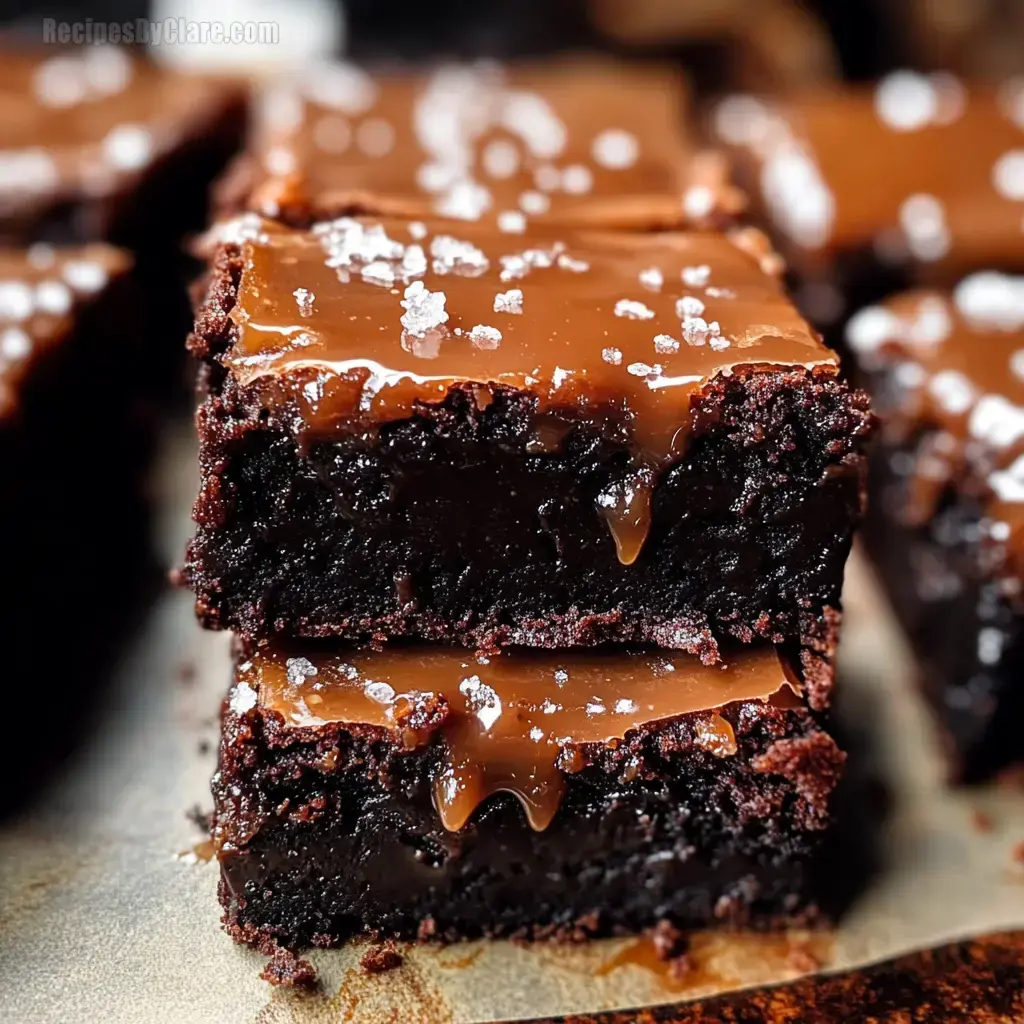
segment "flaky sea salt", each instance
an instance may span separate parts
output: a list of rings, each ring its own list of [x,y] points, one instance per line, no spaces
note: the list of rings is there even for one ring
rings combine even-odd
[[[656,267],[649,267],[640,271],[638,278],[642,285],[654,291],[660,291],[664,282],[664,277],[662,271]]]
[[[518,204],[522,212],[530,216],[539,216],[544,214],[550,209],[550,199],[545,193],[534,190],[529,190],[522,193],[519,198]]]
[[[482,350],[492,350],[497,349],[503,338],[501,331],[489,325],[475,325],[467,334],[474,346]]]
[[[602,361],[616,366],[621,364],[623,357],[621,350],[615,347],[606,347],[602,349]]]
[[[500,292],[495,295],[493,306],[494,312],[512,314],[522,314],[523,310],[523,293],[521,289],[511,289],[505,292]]]
[[[626,299],[621,299],[616,302],[614,309],[615,316],[630,319],[637,319],[644,320],[653,319],[655,312],[643,303],[638,301]]]
[[[151,132],[143,125],[125,124],[113,128],[103,140],[102,148],[105,159],[117,168],[125,170],[136,170],[146,165],[154,154],[154,142]]]
[[[690,287],[702,287],[706,286],[711,274],[711,270],[710,266],[706,264],[691,266],[684,267],[681,272],[681,279],[684,284]]]
[[[286,675],[289,682],[294,685],[299,685],[305,681],[305,679],[314,677],[318,674],[316,668],[311,661],[304,657],[293,657],[286,660]]]
[[[232,691],[229,701],[229,708],[235,715],[242,715],[256,707],[258,700],[258,696],[255,690],[246,682],[242,681],[237,684]]]
[[[623,129],[610,128],[602,131],[594,138],[591,150],[592,157],[599,166],[611,170],[623,170],[635,165],[639,154],[639,144],[635,135]]]
[[[676,339],[669,335],[663,334],[655,335],[654,342],[655,351],[659,354],[670,354],[678,351],[680,347],[680,342]]]
[[[475,277],[482,275],[489,267],[489,261],[482,250],[471,243],[448,235],[435,235],[430,244],[430,251],[434,273],[441,275],[455,273],[462,276]]]
[[[500,232],[507,233],[520,234],[525,232],[527,222],[525,216],[521,211],[515,210],[506,210],[499,213],[497,217],[497,225]]]
[[[579,195],[589,192],[593,186],[593,175],[589,168],[581,164],[575,164],[567,167],[562,171],[561,186],[563,191],[568,194]]]
[[[403,301],[399,304],[407,311],[400,318],[403,326],[410,334],[423,336],[428,331],[435,329],[446,323],[449,317],[445,309],[446,295],[443,291],[431,292],[425,287],[422,281],[415,281],[405,289]]]
[[[698,298],[691,296],[684,296],[677,300],[675,307],[676,315],[682,320],[694,317],[699,317],[705,312],[705,305],[703,301]]]
[[[560,253],[557,259],[557,263],[559,268],[576,273],[583,273],[589,270],[590,264],[584,260],[575,258],[566,253]]]
[[[11,326],[0,330],[0,359],[13,362],[25,358],[31,350],[32,346],[31,338],[22,328]]]

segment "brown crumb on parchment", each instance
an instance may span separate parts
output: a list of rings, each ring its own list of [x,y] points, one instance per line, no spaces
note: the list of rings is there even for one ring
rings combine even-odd
[[[377,974],[393,970],[401,966],[405,960],[391,942],[380,946],[375,946],[366,951],[360,959],[360,969],[363,974]]]

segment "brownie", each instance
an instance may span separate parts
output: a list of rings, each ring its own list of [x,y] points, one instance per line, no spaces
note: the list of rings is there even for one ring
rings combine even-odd
[[[163,70],[116,46],[89,46],[74,50],[3,52],[0,86],[0,243],[21,246],[40,241],[63,243],[110,242],[134,250],[143,261],[167,262],[167,252],[186,230],[202,227],[208,183],[239,145],[244,128],[244,93],[240,85]]]
[[[0,812],[27,799],[86,730],[114,650],[156,579],[149,542],[143,468],[150,454],[152,427],[139,400],[144,315],[127,253],[102,245],[56,250],[41,245],[26,251],[0,249],[0,473],[5,493],[0,512],[0,533],[5,539],[4,586],[0,592],[0,633],[10,680],[46,680],[52,692],[46,706],[46,743],[8,743],[0,756]],[[74,656],[74,670],[55,670],[44,653],[53,646]]]
[[[249,210],[299,226],[348,214],[367,213],[413,218],[487,219],[520,234],[528,223],[636,228],[719,225],[731,219],[743,204],[720,155],[699,149],[688,124],[684,80],[672,66],[630,64],[605,58],[577,56],[539,63],[450,65],[431,71],[371,75],[351,64],[320,65],[289,83],[271,83],[259,98],[248,152],[234,165],[218,191],[222,215]]]
[[[374,652],[306,643],[297,647],[265,646],[239,652],[233,685],[224,706],[213,824],[226,926],[236,939],[262,948],[334,945],[358,934],[446,940],[483,936],[565,939],[636,931],[665,920],[678,927],[732,926],[767,927],[814,920],[829,883],[816,869],[844,756],[801,699],[798,674],[771,646],[740,649],[717,667],[672,652],[551,652],[510,649],[488,657],[453,648],[390,644]]]
[[[740,182],[748,188],[760,218],[793,269],[799,306],[818,323],[826,324],[913,282],[950,287],[965,273],[990,267],[1024,270],[1024,249],[1020,246],[1022,129],[1020,89],[963,83],[950,75],[897,71],[872,86],[852,85],[801,91],[774,101],[739,95],[722,101],[713,112],[713,135],[733,147]]]
[[[533,229],[527,249],[486,225],[462,225],[457,237],[419,222],[340,219],[305,232],[250,223],[251,240],[221,246],[190,345],[204,365],[198,418],[202,480],[183,580],[195,590],[202,624],[248,636],[405,636],[475,645],[568,646],[613,641],[647,642],[699,652],[713,662],[722,638],[795,640],[821,652],[837,623],[843,568],[862,503],[863,449],[872,424],[865,396],[838,379],[836,359],[788,303],[775,275],[776,259],[757,234],[559,234]]]
[[[1024,748],[1017,726],[1024,711],[1024,610],[1022,606],[1024,499],[1024,278],[984,271],[967,277],[951,292],[912,291],[857,313],[848,324],[847,340],[884,423],[871,458],[871,500],[864,538],[918,659],[923,686],[948,738],[956,775],[972,782],[1022,759]]]

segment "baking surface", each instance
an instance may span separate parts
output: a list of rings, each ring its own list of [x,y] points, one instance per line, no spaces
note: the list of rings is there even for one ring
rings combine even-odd
[[[310,954],[321,978],[320,990],[310,997],[272,989],[258,977],[264,958],[234,946],[219,928],[215,865],[187,855],[202,837],[185,815],[193,806],[209,809],[208,779],[213,770],[217,711],[228,682],[228,638],[199,630],[187,594],[165,592],[125,651],[115,678],[103,694],[99,723],[50,787],[20,817],[0,824],[0,972],[5,981],[0,1020],[27,1024],[72,1020],[105,1022],[178,1021],[202,1024],[315,1024],[403,1020],[434,1024],[551,1016],[670,1001],[796,977],[820,964],[834,970],[982,931],[1024,926],[1024,863],[1013,855],[1024,838],[1024,792],[1006,786],[956,793],[944,791],[936,740],[911,684],[906,660],[862,562],[854,561],[848,575],[843,687],[852,718],[873,728],[872,762],[891,792],[893,808],[882,838],[882,870],[833,935],[745,936],[697,935],[691,945],[691,969],[680,979],[647,967],[634,940],[608,941],[577,948],[481,943],[406,951],[402,967],[380,975],[362,975],[358,963],[367,946]],[[163,506],[159,540],[167,565],[177,560],[189,531],[188,510],[194,490],[194,452],[188,423],[169,438],[157,483]]]

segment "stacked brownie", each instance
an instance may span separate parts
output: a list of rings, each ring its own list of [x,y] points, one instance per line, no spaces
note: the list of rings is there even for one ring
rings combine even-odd
[[[721,922],[762,927],[811,917],[828,892],[819,859],[844,756],[827,730],[843,568],[862,505],[867,399],[839,378],[836,359],[792,307],[779,283],[780,260],[756,231],[726,226],[737,203],[718,162],[690,145],[675,74],[585,62],[521,68],[460,68],[412,78],[369,79],[348,67],[271,94],[248,153],[230,175],[191,348],[201,361],[198,424],[202,481],[184,574],[205,626],[235,631],[235,672],[224,710],[213,822],[227,926],[238,940],[261,946],[331,945],[363,932],[419,937],[594,935],[643,929],[665,919],[682,928]]]

